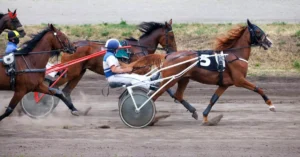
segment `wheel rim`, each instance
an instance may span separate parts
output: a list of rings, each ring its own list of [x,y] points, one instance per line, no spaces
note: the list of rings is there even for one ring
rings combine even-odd
[[[21,101],[21,105],[24,112],[29,116],[33,118],[41,118],[46,116],[50,114],[54,106],[54,100],[53,96],[49,95],[45,95],[40,101],[41,102],[36,103],[34,97],[34,93],[32,92],[30,92],[23,97]],[[43,95],[41,94],[43,93],[39,93],[39,96]]]
[[[138,113],[135,112],[135,107],[133,103],[132,99],[130,95],[127,95],[121,104],[119,112],[120,114],[121,120],[128,126],[134,128],[142,128],[148,126],[148,124],[150,124],[155,116],[155,106],[152,100],[146,103],[144,107],[140,109],[140,112]],[[149,97],[145,94],[141,93],[134,93],[133,96],[135,100],[138,107],[142,105]]]
[[[133,93],[138,93],[147,94],[147,90],[143,88],[136,88],[132,89],[133,91]],[[124,99],[128,94],[128,91],[127,90],[123,91],[126,93],[122,93],[121,97],[119,98],[118,105],[119,108]]]

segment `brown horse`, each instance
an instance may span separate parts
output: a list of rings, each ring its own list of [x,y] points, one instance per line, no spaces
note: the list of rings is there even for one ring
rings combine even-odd
[[[26,34],[23,27],[22,26],[22,25],[17,17],[17,14],[15,9],[14,12],[11,12],[8,8],[8,13],[6,14],[0,13],[0,35],[5,29],[16,30],[19,32],[20,36],[20,37],[24,37]]]
[[[72,112],[72,114],[78,114],[77,110],[71,102],[70,104],[60,91],[53,89],[47,87],[43,82],[45,78],[45,68],[48,61],[51,56],[58,55],[62,51],[67,52],[71,52],[73,48],[65,34],[58,30],[51,24],[44,30],[37,34],[33,36],[33,39],[24,43],[26,46],[22,49],[15,53],[15,73],[10,73],[10,77],[6,73],[6,67],[3,65],[0,66],[0,90],[11,90],[12,85],[11,82],[11,78],[14,77],[15,79],[15,88],[13,97],[10,102],[4,114],[0,115],[0,121],[4,118],[10,115],[16,106],[25,94],[31,91],[34,91],[53,95],[61,99],[69,108]]]
[[[143,33],[139,40],[136,40],[132,38],[125,40],[127,44],[133,46],[128,50],[132,53],[130,61],[133,62],[137,61],[140,58],[149,54],[153,54],[159,43],[165,49],[167,53],[177,51],[176,41],[172,29],[172,18],[168,23],[144,22],[138,26],[139,30]],[[66,97],[71,101],[70,95],[73,89],[74,89],[85,73],[86,69],[88,69],[98,74],[104,75],[103,68],[103,56],[99,56],[69,67],[69,69],[67,73],[67,77],[59,81],[56,87],[59,87],[67,82],[66,86],[62,90]],[[96,42],[83,41],[79,41],[74,43],[75,46],[78,46],[76,53],[72,54],[63,54],[61,61],[62,63],[85,56],[89,55],[98,51],[104,48],[104,44],[100,44]],[[140,74],[146,74],[150,69],[150,67],[146,67],[133,72]],[[124,63],[120,62],[123,67],[127,65]]]
[[[208,121],[208,115],[211,109],[218,99],[228,87],[233,85],[251,90],[261,95],[271,111],[275,111],[275,108],[271,101],[264,93],[262,89],[256,86],[245,78],[247,74],[248,62],[251,50],[251,46],[260,46],[267,50],[273,43],[267,38],[265,33],[257,26],[253,24],[247,19],[247,26],[240,26],[229,31],[227,35],[217,38],[216,43],[215,52],[223,51],[224,53],[228,54],[225,58],[224,62],[226,62],[224,71],[214,71],[206,70],[203,65],[200,68],[196,66],[192,68],[182,76],[172,81],[167,85],[153,97],[154,101],[168,89],[177,83],[179,84],[176,92],[173,97],[180,102],[193,113],[196,113],[196,109],[187,103],[183,98],[184,91],[190,79],[202,83],[214,85],[219,85],[218,89],[216,90],[211,99],[209,104],[203,113],[203,125],[213,125],[220,121],[221,116],[213,121]],[[196,52],[190,51],[181,51],[169,54],[161,67],[165,67],[188,60],[192,58],[199,57],[200,64],[204,64],[208,61],[203,59],[198,55],[203,55],[203,51]],[[163,78],[177,74],[196,62],[189,62],[162,72],[160,73]],[[161,82],[162,87],[168,80]]]

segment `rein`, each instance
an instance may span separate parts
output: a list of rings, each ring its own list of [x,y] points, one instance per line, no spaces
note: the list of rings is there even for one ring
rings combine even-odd
[[[227,51],[231,51],[243,49],[247,48],[254,47],[254,45],[250,45],[250,46],[241,47],[228,49],[224,50],[219,50],[215,51],[217,52],[224,51],[222,52]],[[197,54],[199,52],[195,51],[197,52],[193,52],[190,54],[186,54],[178,56],[179,57],[171,58],[175,60],[176,59],[183,56],[189,56]],[[166,58],[166,60],[168,56],[167,54]]]
[[[150,47],[144,46],[133,44],[129,45],[133,47],[138,47],[147,49],[156,50],[156,49],[159,50],[165,50],[166,52],[166,49],[165,48],[155,47]],[[100,44],[105,44],[105,41],[97,40],[85,40],[91,42],[96,42]]]
[[[150,47],[138,45],[130,45],[133,47],[138,47],[147,49],[156,50],[162,50],[167,51],[167,49],[158,47]]]
[[[34,52],[30,52],[26,54],[24,53],[14,53],[14,55],[19,56],[20,55],[24,55],[37,54],[47,53],[58,52],[64,51],[64,49],[57,49],[57,50],[43,51]]]

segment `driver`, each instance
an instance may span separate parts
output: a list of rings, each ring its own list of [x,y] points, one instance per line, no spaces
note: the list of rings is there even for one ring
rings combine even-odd
[[[5,54],[9,54],[18,50],[18,46],[17,45],[19,42],[19,36],[20,36],[18,32],[16,31],[9,31],[7,35],[7,38],[8,42],[6,47]]]
[[[145,75],[132,74],[134,73],[130,74],[128,73],[133,71],[132,67],[126,67],[124,68],[120,67],[119,61],[118,60],[115,56],[115,54],[120,45],[119,41],[116,39],[110,39],[106,42],[105,46],[107,49],[105,56],[103,58],[103,67],[105,75],[106,78],[108,82],[116,82],[126,84],[134,84],[142,81],[147,82],[154,79],[144,76]],[[150,84],[143,84],[142,87],[146,89],[150,89]]]

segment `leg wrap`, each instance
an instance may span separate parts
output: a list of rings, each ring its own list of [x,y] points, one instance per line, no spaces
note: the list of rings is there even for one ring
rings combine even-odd
[[[186,101],[184,100],[183,100],[180,102],[189,112],[193,113],[197,110],[196,109]]]
[[[203,116],[207,117],[212,107],[213,106],[209,104],[205,110],[204,109]]]
[[[7,108],[4,114],[0,116],[0,121],[4,118],[10,115],[13,111],[14,110],[10,107],[7,107]]]
[[[4,115],[9,116],[13,111],[14,110],[10,107],[7,107],[6,111],[5,111]]]
[[[217,94],[214,94],[211,99],[210,102],[211,100],[211,102],[204,111],[203,114],[203,116],[207,117],[212,108],[213,105],[215,104],[219,97]]]
[[[265,101],[265,102],[269,100],[267,96],[266,95],[262,95],[262,97]]]
[[[256,86],[253,91],[258,93],[258,91],[259,87]]]
[[[72,103],[67,100],[62,94],[56,94],[58,93],[55,94],[53,95],[61,99],[67,106],[71,111],[77,111],[77,110]]]
[[[71,98],[70,93],[66,92],[63,92],[63,94],[66,98],[68,101],[72,103],[72,99]]]
[[[61,91],[61,90],[49,87],[48,90],[55,93],[55,94],[59,94],[59,95],[64,93]]]
[[[171,89],[167,89],[167,93],[173,98],[175,98],[173,91]]]
[[[211,102],[212,106],[215,104],[219,97],[218,95],[214,94],[211,99]]]

